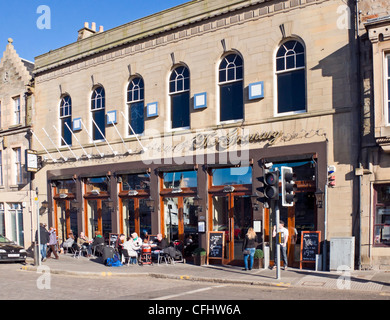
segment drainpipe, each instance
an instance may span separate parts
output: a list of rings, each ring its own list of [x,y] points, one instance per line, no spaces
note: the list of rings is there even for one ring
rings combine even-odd
[[[361,68],[360,64],[361,56],[360,40],[359,31],[359,0],[356,0],[355,5],[356,41],[357,61],[356,60],[357,66],[356,65],[357,75],[357,87],[358,121],[359,125],[358,132],[358,156],[357,167],[363,168],[362,161],[362,124],[362,100],[361,93],[362,95],[361,86]],[[361,258],[362,236],[362,177],[363,176],[359,175],[358,180],[358,195],[359,199],[358,204],[358,215],[359,231],[358,254],[358,269],[361,270]]]

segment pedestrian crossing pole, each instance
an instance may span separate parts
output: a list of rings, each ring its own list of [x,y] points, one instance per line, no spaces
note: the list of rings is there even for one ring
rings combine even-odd
[[[280,228],[279,226],[280,222],[280,218],[279,201],[274,201],[275,218],[276,222],[276,268],[276,279],[281,279],[280,257],[280,240],[279,236]]]
[[[41,266],[40,246],[41,241],[40,236],[40,227],[39,208],[39,203],[38,192],[38,188],[36,188],[36,195],[34,199],[35,206],[36,210],[37,220],[37,243],[38,241],[36,248],[37,246],[36,252],[37,250],[35,257],[36,255],[37,262],[36,260],[35,265]]]

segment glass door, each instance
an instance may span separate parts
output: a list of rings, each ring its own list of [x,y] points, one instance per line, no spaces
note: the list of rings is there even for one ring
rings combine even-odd
[[[69,233],[72,232],[76,236],[78,231],[77,216],[77,208],[71,208],[69,200],[56,200],[56,204],[57,224],[56,228],[57,228],[57,236],[65,241],[68,237]]]
[[[112,231],[112,219],[111,214],[112,210],[107,199],[91,199],[87,201],[87,208],[88,230],[88,236],[93,238],[96,236],[97,232],[102,235],[105,239],[109,239],[109,235]]]
[[[186,244],[190,244],[193,246],[198,243],[198,234],[197,229],[198,227],[197,222],[198,220],[196,208],[194,204],[194,197],[188,196],[182,196],[172,197],[168,196],[163,198],[164,207],[163,208],[164,212],[163,221],[163,232],[166,237],[167,241],[171,242],[177,240],[184,242]]]
[[[234,260],[243,260],[242,249],[243,242],[246,233],[249,227],[252,226],[252,210],[251,199],[249,195],[236,195],[233,193],[226,195],[214,195],[212,198],[212,231],[225,231],[225,258],[230,262]]]
[[[142,237],[143,237],[145,233],[151,234],[151,209],[147,206],[146,199],[142,198],[135,197],[133,198],[127,198],[121,199],[122,211],[122,230],[121,232],[128,236],[135,232]]]

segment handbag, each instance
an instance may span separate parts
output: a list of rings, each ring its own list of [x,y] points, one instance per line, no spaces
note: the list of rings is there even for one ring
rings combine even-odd
[[[243,255],[249,255],[250,253],[250,251],[245,249],[244,251],[243,249]]]

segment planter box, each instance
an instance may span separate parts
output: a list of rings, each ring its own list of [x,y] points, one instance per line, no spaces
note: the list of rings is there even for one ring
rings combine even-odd
[[[264,268],[264,258],[258,259],[260,258],[255,258],[254,261],[253,265],[253,269],[260,269]]]
[[[198,266],[206,264],[206,255],[195,255],[193,256],[194,260],[194,265],[200,265]]]

